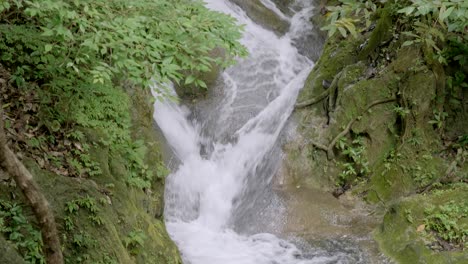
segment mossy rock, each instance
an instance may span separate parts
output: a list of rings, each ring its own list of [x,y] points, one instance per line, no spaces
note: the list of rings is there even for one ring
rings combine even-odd
[[[281,12],[287,15],[291,16],[293,13],[291,9],[291,5],[296,1],[292,0],[272,0],[272,1]]]
[[[375,231],[375,236],[384,252],[395,259],[398,263],[405,264],[423,263],[428,264],[448,263],[461,264],[467,263],[468,255],[467,251],[445,251],[437,252],[432,250],[427,246],[431,243],[426,236],[429,231],[425,230],[424,219],[426,217],[425,210],[427,208],[446,204],[451,201],[458,202],[466,202],[468,190],[468,186],[464,185],[443,191],[438,191],[423,195],[415,195],[390,206],[381,226]]]
[[[334,37],[329,39],[325,44],[324,49],[320,58],[307,78],[305,82],[304,87],[300,92],[298,98],[298,102],[302,102],[318,96],[324,91],[323,82],[325,81],[332,82],[336,75],[344,68],[357,62],[356,55],[356,48],[360,40],[345,41],[341,41],[338,36]],[[320,103],[309,108],[314,109],[318,111],[317,114],[324,113],[324,110]],[[304,111],[310,110],[308,109]]]
[[[229,0],[240,7],[241,7],[252,20],[260,25],[265,28],[271,30],[280,35],[284,35],[289,29],[289,22],[279,17],[276,13],[264,6],[260,0],[251,0],[247,1],[243,0]]]
[[[129,186],[127,179],[130,173],[129,169],[131,165],[124,154],[114,150],[102,143],[104,133],[96,129],[83,129],[86,138],[81,142],[91,145],[90,152],[91,159],[99,164],[102,174],[88,178],[75,178],[57,175],[38,166],[35,160],[26,158],[22,161],[31,172],[50,204],[56,218],[66,263],[155,263],[182,264],[178,249],[167,233],[163,218],[163,207],[164,175],[155,175],[151,189],[144,190]],[[131,133],[133,140],[143,140],[146,152],[146,161],[149,170],[156,172],[162,161],[161,153],[152,115],[152,98],[149,90],[135,88],[129,90],[129,94],[123,93],[131,103],[130,107],[132,120]],[[76,213],[69,213],[66,209],[66,204],[75,200],[91,198],[99,212],[94,214],[84,208],[79,209]],[[18,189],[0,183],[0,192],[2,199],[10,199],[14,197],[20,204],[27,204]],[[127,244],[131,232],[142,232],[144,236],[142,245],[138,245],[137,251]],[[28,206],[22,207],[32,223],[37,222]],[[72,218],[73,228],[66,228],[66,217]],[[20,262],[2,262],[0,257],[0,263],[22,263]],[[0,246],[6,245],[0,240]]]
[[[373,30],[368,39],[365,46],[359,54],[359,59],[363,60],[370,56],[375,52],[376,48],[392,39],[393,35],[391,30],[393,25],[392,20],[390,8],[394,3],[390,2],[382,8],[377,11],[378,18],[375,29]]]

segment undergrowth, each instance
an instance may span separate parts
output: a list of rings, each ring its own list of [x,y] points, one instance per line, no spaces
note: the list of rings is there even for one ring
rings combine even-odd
[[[22,206],[16,203],[3,200],[0,200],[0,231],[17,249],[27,263],[36,264],[45,264],[45,259],[42,250],[42,238],[39,229],[32,225],[23,212]]]
[[[433,237],[435,239],[443,240],[450,243],[463,250],[468,249],[468,202],[455,203],[453,201],[437,207],[430,207],[425,210],[426,216],[424,220],[425,224],[425,228]]]

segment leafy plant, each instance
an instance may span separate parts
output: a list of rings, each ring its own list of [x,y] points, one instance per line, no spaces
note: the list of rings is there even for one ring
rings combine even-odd
[[[76,128],[90,128],[101,133],[102,145],[109,146],[111,154],[127,155],[131,159],[129,183],[142,188],[149,187],[152,174],[138,152],[130,132],[131,122],[128,98],[125,90],[145,88],[151,84],[172,82],[191,84],[206,89],[206,84],[196,77],[216,67],[225,67],[233,63],[237,57],[246,55],[246,50],[240,43],[241,29],[232,17],[207,9],[202,0],[149,0],[127,1],[123,0],[99,1],[78,0],[74,1],[42,0],[5,0],[0,2],[0,62],[11,74],[10,82],[18,88],[34,89],[38,96],[37,130],[45,130],[42,134],[55,137],[60,144],[50,142],[36,136],[28,141],[28,148],[58,153],[60,148],[60,156],[47,155],[47,159],[37,158],[43,165],[61,175],[77,177],[99,176],[101,172],[99,164],[91,159],[89,146],[81,142],[85,135]],[[223,49],[225,57],[213,57],[210,53],[215,49]],[[157,177],[164,175],[162,166],[158,166]],[[72,142],[70,146],[61,146],[62,142]]]
[[[465,221],[468,216],[468,202],[456,203],[452,201],[436,208],[427,208],[425,211],[426,215],[425,220],[426,230],[431,231],[439,238],[463,248],[468,246],[467,242],[468,234],[468,226]]]
[[[20,205],[3,200],[0,200],[0,232],[4,234],[8,240],[12,242],[18,249],[27,263],[34,263],[45,264],[45,259],[42,250],[42,239],[40,231],[31,225],[25,216]]]
[[[437,58],[440,63],[447,64],[447,54],[444,54],[443,47],[449,38],[453,42],[462,43],[466,42],[468,38],[466,34],[466,29],[468,26],[468,6],[465,1],[453,0],[432,1],[430,0],[411,0],[411,4],[404,7],[396,12],[414,18],[410,23],[414,28],[415,33],[408,31],[403,33],[414,39],[403,42],[403,46],[411,45],[415,43],[423,43],[427,47],[436,50]],[[454,56],[458,58],[464,57],[461,52]]]
[[[415,182],[419,184],[420,186],[424,186],[431,182],[436,176],[436,172],[430,168],[426,167],[422,167],[421,165],[416,165],[409,168],[409,172],[412,176]]]
[[[101,217],[98,216],[99,210],[96,202],[94,198],[88,196],[81,198],[70,201],[65,204],[65,211],[67,215],[64,219],[65,225],[65,229],[69,231],[73,230],[75,226],[72,216],[77,214],[80,209],[85,209],[90,215],[88,218],[96,225],[102,225],[103,221]]]
[[[403,118],[406,117],[409,113],[410,115],[410,110],[406,108],[399,106],[395,106],[393,109],[394,112],[399,116]]]
[[[448,113],[444,112],[440,112],[436,110],[434,110],[434,119],[429,121],[430,124],[434,125],[437,129],[441,130],[443,127],[445,123],[446,118],[448,117]]]
[[[414,38],[411,40],[405,41],[402,45],[402,47],[412,45],[416,43],[421,43],[435,50],[440,53],[442,50],[438,47],[437,43],[438,41],[445,42],[445,34],[437,28],[419,21],[415,21],[413,25],[414,34],[412,31],[406,31],[401,34]]]
[[[440,1],[424,0],[411,0],[411,5],[405,7],[399,10],[398,13],[402,13],[407,15],[411,15],[415,17],[422,17],[430,15],[432,19],[436,21],[450,32],[464,32],[468,24],[468,6],[465,1],[455,0],[444,0]]]
[[[144,87],[153,80],[161,82],[188,80],[192,75],[184,76],[181,72],[206,72],[211,69],[212,63],[225,66],[233,63],[234,56],[243,55],[247,52],[239,43],[240,33],[232,18],[223,14],[206,9],[202,1],[192,1],[186,0],[176,1],[160,0],[156,1],[146,0],[133,1],[115,0],[104,2],[45,0],[47,1],[22,1],[10,0],[0,7],[1,20],[9,19],[10,23],[20,25],[25,22],[33,21],[44,42],[40,44],[33,55],[45,60],[47,71],[72,74],[76,77],[92,76],[92,83],[113,83],[113,78],[129,80]],[[211,58],[208,53],[219,46],[227,51],[228,57],[225,61],[218,58]],[[12,14],[22,19],[12,19]]]
[[[409,209],[405,209],[404,212],[406,220],[410,223],[414,223],[414,221],[411,210]]]
[[[341,173],[339,174],[338,185],[342,186],[347,183],[350,179],[354,179],[357,177],[367,175],[370,171],[369,164],[365,155],[365,148],[363,138],[358,137],[349,144],[347,138],[341,138],[337,143],[337,148],[342,151],[340,152],[348,158],[348,162],[340,163],[343,169]]]
[[[323,30],[328,31],[328,36],[331,37],[338,31],[344,39],[348,36],[348,33],[357,39],[358,31],[355,25],[360,22],[360,17],[364,17],[366,27],[369,27],[371,23],[371,16],[377,9],[376,1],[354,0],[339,0],[340,4],[339,6],[327,6],[328,11],[331,11],[327,15],[327,20],[328,24],[320,29]]]
[[[146,238],[146,236],[142,230],[136,230],[132,231],[125,237],[123,242],[124,242],[125,247],[129,250],[132,255],[138,255],[139,251],[140,248],[144,246],[144,242]]]

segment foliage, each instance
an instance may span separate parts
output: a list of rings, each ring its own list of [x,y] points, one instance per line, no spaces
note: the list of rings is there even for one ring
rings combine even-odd
[[[72,231],[75,227],[72,216],[77,214],[80,209],[85,209],[90,215],[88,218],[96,225],[103,225],[102,219],[98,216],[99,210],[96,202],[94,198],[87,196],[82,198],[81,198],[70,201],[65,204],[65,208],[66,216],[64,219],[65,223],[65,229],[68,231]]]
[[[82,263],[89,259],[89,255],[85,252],[88,249],[96,246],[97,241],[88,233],[82,230],[77,230],[76,225],[76,218],[79,212],[83,210],[87,212],[88,216],[87,218],[93,225],[102,226],[103,222],[102,218],[98,215],[100,211],[96,201],[93,197],[87,196],[85,197],[81,197],[65,203],[64,229],[68,232],[62,236],[65,243],[69,243],[71,246],[73,258],[75,263]]]
[[[125,239],[124,237],[124,243],[125,247],[129,250],[132,255],[138,255],[140,247],[144,246],[144,241],[146,238],[146,236],[143,231],[139,230],[134,230],[129,233]]]
[[[28,139],[28,148],[52,152],[45,157],[46,167],[61,175],[80,177],[98,176],[102,173],[98,164],[91,159],[90,150],[94,146],[81,142],[84,138],[79,128],[89,128],[99,131],[102,145],[110,147],[110,153],[129,157],[130,165],[126,168],[130,175],[126,180],[132,187],[149,188],[154,174],[161,178],[166,174],[164,166],[159,164],[157,173],[149,171],[140,148],[142,144],[130,134],[131,121],[128,97],[122,89],[139,89],[153,83],[181,82],[207,88],[205,83],[196,77],[216,66],[224,67],[233,63],[235,58],[246,54],[246,50],[238,41],[241,31],[232,17],[207,9],[201,0],[150,0],[128,1],[123,0],[99,1],[77,0],[72,1],[44,0],[2,0],[0,4],[0,64],[4,65],[11,74],[10,83],[17,89],[34,90],[37,97],[35,102],[38,106],[34,116],[39,120],[34,131],[42,131],[39,136]],[[215,47],[225,50],[225,58],[213,58],[210,53]],[[37,163],[45,163],[40,156]],[[43,148],[47,145],[59,147]]]
[[[440,63],[447,64],[450,56],[447,56],[450,51],[443,51],[444,46],[446,46],[447,41],[462,44],[468,40],[466,33],[468,26],[468,5],[466,1],[458,0],[445,0],[441,1],[419,0],[412,0],[410,4],[398,10],[398,13],[411,17],[409,21],[413,28],[414,32],[408,31],[404,32],[404,34],[414,39],[408,40],[403,43],[403,46],[410,45],[417,43],[422,43],[427,47],[437,52],[437,59]],[[458,52],[454,57],[458,60],[467,57]]]
[[[11,241],[23,256],[24,260],[28,263],[35,263],[45,264],[45,259],[42,250],[42,239],[40,231],[31,225],[24,214],[20,205],[6,201],[0,199],[0,232],[4,234],[9,241]]]
[[[427,168],[427,167],[422,168],[419,164],[415,166],[411,167],[410,168],[409,170],[412,176],[416,183],[417,183],[421,186],[424,186],[428,184],[437,176],[435,171]]]
[[[401,106],[394,106],[393,111],[399,116],[403,118],[404,118],[408,115],[410,114],[410,110]]]
[[[458,141],[457,139],[456,147],[463,148],[468,148],[468,134],[466,135],[459,136]]]
[[[342,186],[349,182],[349,180],[355,179],[357,177],[366,175],[370,172],[369,168],[369,164],[365,155],[365,148],[364,143],[362,137],[358,137],[349,144],[346,138],[341,138],[337,143],[337,147],[343,155],[345,155],[348,161],[341,164],[343,168],[342,172],[339,174],[338,185]]]
[[[446,241],[464,248],[468,248],[468,226],[466,220],[468,216],[468,202],[456,203],[452,201],[436,208],[432,207],[425,209],[426,216],[425,219],[426,230],[434,232],[437,237]]]
[[[192,75],[184,76],[182,72],[208,72],[212,63],[226,66],[233,62],[233,56],[245,54],[245,50],[238,41],[240,33],[232,18],[205,8],[202,1],[181,0],[177,1],[160,0],[156,1],[148,0],[131,1],[117,0],[102,2],[81,0],[71,1],[59,1],[55,0],[36,1],[6,0],[0,8],[2,22],[8,21],[9,26],[30,31],[34,37],[40,39],[30,56],[30,60],[35,60],[35,70],[18,65],[16,70],[30,71],[44,70],[39,74],[50,77],[69,75],[74,77],[71,81],[92,76],[92,83],[112,84],[115,78],[119,80],[129,80],[138,85],[146,86],[153,80],[162,83],[170,81],[194,81]],[[209,56],[209,52],[216,47],[224,48],[231,57],[224,61]],[[62,79],[58,82],[50,85],[68,86],[67,80]],[[3,56],[13,59],[11,53]],[[12,31],[6,34],[12,36]],[[27,55],[21,52],[22,57]]]
[[[411,4],[399,10],[398,13],[402,13],[416,17],[420,17],[429,16],[434,21],[438,23],[450,32],[457,32],[464,33],[468,24],[468,4],[462,0],[444,0],[440,1],[424,0],[411,0]]]
[[[339,0],[340,4],[339,6],[327,6],[328,11],[331,11],[327,15],[327,21],[329,24],[320,29],[328,31],[328,36],[331,37],[338,31],[344,39],[350,34],[357,39],[358,34],[358,30],[356,28],[356,24],[361,21],[358,17],[364,16],[366,28],[371,25],[371,14],[377,10],[377,6],[375,2],[380,2],[382,1],[360,0]]]
[[[442,129],[446,119],[447,119],[448,115],[446,112],[440,112],[436,110],[433,111],[434,115],[434,119],[429,121],[430,124],[434,125],[437,129],[441,130]]]

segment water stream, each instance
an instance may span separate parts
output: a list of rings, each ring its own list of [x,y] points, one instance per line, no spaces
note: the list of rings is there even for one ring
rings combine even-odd
[[[295,1],[300,7],[293,17],[288,18],[291,24],[289,33],[280,37],[251,21],[241,9],[225,0],[206,0],[208,8],[229,14],[246,26],[242,42],[248,48],[250,55],[224,71],[215,89],[216,96],[191,108],[168,101],[156,103],[154,117],[173,151],[177,161],[173,166],[173,172],[167,179],[165,199],[165,214],[168,231],[180,249],[185,263],[194,264],[281,264],[337,263],[346,262],[346,255],[332,254],[308,247],[298,239],[282,236],[281,229],[285,209],[281,200],[271,189],[273,176],[277,170],[281,155],[278,140],[291,113],[298,93],[314,63],[299,53],[293,41],[310,28],[309,21],[312,8],[310,1]],[[261,0],[268,6],[279,12],[270,0]]]

